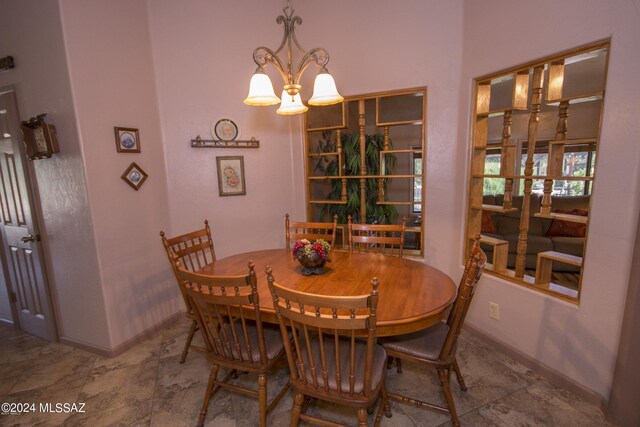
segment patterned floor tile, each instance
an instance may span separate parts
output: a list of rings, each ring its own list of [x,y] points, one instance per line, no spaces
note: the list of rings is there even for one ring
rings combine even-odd
[[[134,426],[173,427],[194,425],[199,414],[210,368],[204,354],[191,350],[184,365],[179,360],[191,322],[184,317],[116,358],[106,358],[78,349],[45,341],[0,325],[0,398],[2,402],[36,404],[81,403],[85,412],[36,411],[29,413],[0,415],[0,426]],[[463,393],[453,377],[452,388],[461,423],[470,426],[554,426],[559,425],[608,426],[601,411],[565,390],[554,386],[528,369],[474,336],[463,332],[459,341],[458,359],[469,390]],[[222,389],[209,403],[205,426],[226,427],[257,426],[259,422],[256,399]],[[387,370],[387,387],[390,391],[441,404],[443,400],[438,380],[433,369],[406,362],[400,375],[394,368]],[[381,427],[448,426],[452,423],[448,415],[391,401],[392,418],[382,417]],[[315,400],[308,406],[308,412],[355,425],[355,410]],[[290,390],[269,415],[267,425],[277,427],[289,425],[293,394]],[[271,399],[287,381],[288,371],[285,363],[269,376],[268,388]],[[239,384],[255,386],[257,377],[252,374],[242,374],[236,380]],[[198,332],[193,340],[195,344],[203,342]]]

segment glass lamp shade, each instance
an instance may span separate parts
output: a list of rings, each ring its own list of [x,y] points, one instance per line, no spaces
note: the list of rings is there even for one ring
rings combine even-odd
[[[328,72],[326,68],[322,68],[315,79],[313,97],[307,102],[311,105],[318,106],[332,105],[343,101],[345,99],[338,93],[334,79]]]
[[[303,113],[309,109],[302,103],[300,94],[299,93],[294,96],[289,95],[283,89],[282,96],[282,101],[280,107],[276,112],[281,115],[293,115]]]
[[[274,105],[280,103],[280,99],[275,94],[272,83],[267,74],[263,70],[258,69],[251,78],[249,93],[247,97],[244,101],[245,104],[255,106],[265,106]]]

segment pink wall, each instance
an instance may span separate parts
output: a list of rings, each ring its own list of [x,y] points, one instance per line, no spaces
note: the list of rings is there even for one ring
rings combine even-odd
[[[229,2],[196,0],[185,3],[170,1],[154,1],[149,13],[162,131],[164,136],[172,233],[182,233],[200,226],[205,218],[210,220],[218,258],[241,252],[284,245],[284,214],[288,212],[295,217],[304,217],[303,181],[299,179],[301,165],[300,117],[286,117],[275,115],[275,107],[248,107],[242,102],[248,91],[248,83],[256,67],[252,58],[253,49],[262,44],[277,47],[282,37],[282,29],[274,22],[282,2]],[[257,138],[261,145],[259,149],[193,149],[189,141],[199,135],[204,139],[211,139],[210,125],[219,117],[231,117],[240,128],[240,139]],[[247,196],[219,197],[215,156],[238,156],[244,156]],[[280,77],[273,75],[276,86]]]
[[[276,116],[275,107],[251,108],[242,104],[254,66],[251,55],[257,45],[278,46],[283,32],[274,21],[284,4],[280,1],[101,1],[61,0],[71,87],[59,54],[44,81],[42,69],[32,68],[20,100],[23,116],[42,111],[65,111],[58,117],[67,140],[77,143],[55,161],[65,160],[70,178],[43,163],[74,196],[67,205],[49,199],[49,222],[75,239],[56,242],[56,285],[74,292],[62,302],[74,322],[84,321],[87,309],[70,302],[78,292],[96,305],[97,344],[113,348],[182,308],[157,235],[159,228],[175,234],[199,227],[205,217],[211,221],[218,256],[283,245],[282,218],[286,211],[299,218],[304,215],[302,140],[300,119]],[[465,1],[409,0],[393,3],[382,1],[294,0],[294,7],[303,20],[297,36],[306,49],[320,45],[331,52],[330,69],[344,95],[428,85],[425,235],[425,259],[456,278],[460,277],[466,200],[472,79],[478,76],[602,38],[613,37],[596,188],[593,202],[581,306],[570,305],[485,275],[468,319],[470,324],[607,398],[610,386],[640,202],[638,176],[640,149],[637,144],[640,90],[634,73],[639,67],[637,10],[632,3],[599,0],[555,2]],[[208,139],[211,122],[224,115],[236,120],[243,136],[261,139],[259,150],[191,149],[188,142],[198,134]],[[244,155],[248,195],[240,197],[218,197],[215,156]],[[142,153],[135,155],[114,153],[113,125],[137,127],[141,133]],[[151,177],[137,193],[118,178],[132,160],[140,164]],[[87,289],[78,289],[76,272],[61,255],[63,248],[86,261],[77,274],[88,280]],[[85,340],[86,325],[64,322],[64,329]],[[488,319],[488,300],[501,304],[501,321]],[[66,205],[82,231],[68,230],[73,222],[64,216]],[[84,162],[89,199],[85,197],[80,161]],[[48,21],[45,27],[55,36],[58,23]],[[47,85],[54,77],[61,85]],[[98,316],[103,306],[108,318]],[[17,24],[28,22],[25,13]],[[533,44],[531,34],[540,34]]]
[[[457,277],[460,263],[460,243],[462,239],[459,223],[450,219],[459,218],[464,209],[463,200],[455,190],[462,187],[466,181],[457,167],[451,167],[465,162],[467,130],[459,134],[460,77],[462,56],[462,2],[458,1],[414,0],[397,2],[357,0],[349,1],[332,0],[319,2],[309,1],[296,1],[292,4],[303,20],[298,37],[307,49],[317,45],[327,48],[331,55],[330,70],[346,95],[351,95],[422,86],[427,86],[427,141],[425,190],[427,195],[423,217],[426,238],[424,244],[426,260]]]
[[[282,39],[282,30],[275,21],[283,6],[283,2],[223,2],[191,1],[185,4],[155,1],[149,12],[162,127],[165,138],[171,218],[175,233],[191,229],[205,217],[212,221],[218,255],[223,256],[247,250],[283,245],[284,241],[282,230],[284,212],[304,217],[302,141],[299,119],[277,116],[274,107],[249,107],[242,104],[253,69],[252,51],[260,45],[276,48]],[[430,230],[431,240],[427,240],[428,259],[453,270],[458,266],[458,247],[445,244],[458,226],[447,219],[463,208],[462,202],[443,183],[458,182],[461,186],[464,178],[447,166],[464,159],[465,149],[453,143],[457,138],[458,91],[462,44],[462,11],[460,2],[409,1],[401,7],[385,2],[351,2],[329,1],[322,2],[298,1],[292,5],[304,22],[297,29],[298,40],[307,49],[321,45],[330,51],[329,67],[343,93],[349,95],[399,88],[429,85],[429,156],[433,161],[425,184],[433,196],[427,203],[426,225]],[[212,121],[221,115],[235,118],[245,137],[254,136],[262,141],[260,150],[191,149],[188,141],[198,135],[207,138]],[[247,197],[219,198],[215,173],[215,156],[244,154],[247,177]],[[303,97],[309,97],[314,70],[310,69],[303,80]],[[269,70],[276,87],[281,85],[279,76]],[[358,46],[376,46],[371,51]]]
[[[630,269],[636,225],[640,204],[639,176],[640,150],[636,137],[640,132],[640,89],[636,72],[640,67],[640,27],[638,23],[639,2],[613,2],[606,0],[590,0],[522,2],[495,0],[481,2],[465,1],[464,45],[462,86],[464,90],[464,119],[460,123],[460,133],[469,131],[471,79],[537,58],[609,37],[612,43],[597,169],[597,180],[594,189],[580,305],[568,304],[488,276],[483,279],[469,316],[469,323],[608,399]],[[501,305],[500,322],[488,318],[488,300]]]
[[[61,0],[61,6],[73,95],[78,118],[79,136],[85,168],[93,228],[95,232],[100,275],[108,320],[111,349],[141,333],[182,309],[182,303],[160,242],[159,230],[170,227],[163,147],[149,34],[146,3],[142,1],[104,1]],[[116,153],[113,126],[139,128],[141,154]],[[138,192],[133,189],[119,177],[134,160],[150,176]]]
[[[0,52],[14,56],[16,69],[0,73],[0,87],[11,84],[15,86],[20,118],[24,120],[41,113],[47,113],[50,121],[56,126],[61,151],[51,159],[28,162],[35,169],[42,211],[40,218],[42,241],[46,254],[50,284],[53,291],[59,338],[101,348],[111,348],[108,328],[88,199],[75,112],[72,97],[59,12],[57,2],[32,0],[0,0]]]
[[[293,6],[304,21],[296,33],[305,48],[321,45],[331,51],[330,69],[345,95],[428,85],[427,168],[426,191],[429,196],[424,217],[426,260],[458,278],[460,273],[466,199],[470,97],[473,77],[614,34],[598,181],[594,201],[582,304],[579,308],[491,278],[485,278],[469,323],[604,396],[608,395],[631,253],[631,237],[638,211],[637,188],[630,188],[624,177],[616,178],[613,164],[623,163],[631,178],[637,175],[638,154],[629,137],[632,133],[627,121],[633,97],[616,89],[631,86],[631,71],[637,64],[637,53],[630,47],[637,38],[631,7],[597,0],[584,7],[574,3],[530,6],[508,2],[482,3],[405,1],[400,5],[386,2],[296,1]],[[188,6],[154,2],[150,16],[161,116],[166,143],[172,222],[177,231],[184,231],[200,221],[202,216],[215,217],[214,228],[222,256],[244,250],[282,244],[281,213],[290,209],[304,210],[300,183],[303,176],[299,151],[302,138],[294,125],[289,139],[286,118],[274,116],[273,109],[252,109],[241,104],[253,66],[250,54],[257,45],[277,46],[282,32],[274,21],[282,6],[279,2],[216,4],[189,1]],[[215,155],[227,155],[219,151],[202,153],[185,147],[195,134],[208,135],[209,124],[220,115],[231,115],[245,129],[263,141],[263,148],[252,154],[240,149],[231,154],[243,154],[250,169],[263,167],[256,182],[248,175],[249,194],[244,200],[218,199],[214,170]],[[487,313],[488,299],[502,304],[502,321],[489,321]],[[533,45],[527,38],[530,32],[521,30],[530,22],[537,22],[543,39]],[[610,223],[617,223],[619,232],[610,234]],[[261,232],[266,237],[258,243],[252,238]],[[260,218],[256,221],[253,207],[260,206]],[[280,162],[281,169],[272,171],[271,163]],[[605,152],[607,145],[623,149]],[[272,205],[260,204],[261,200],[274,200]],[[610,210],[609,206],[626,206],[621,210]],[[238,26],[252,31],[233,31]],[[605,265],[616,265],[614,273]],[[293,167],[283,161],[290,157]]]

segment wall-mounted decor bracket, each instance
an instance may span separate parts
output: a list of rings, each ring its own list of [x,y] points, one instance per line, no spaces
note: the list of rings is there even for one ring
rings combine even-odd
[[[202,139],[199,134],[195,139],[191,139],[191,147],[202,148],[260,148],[260,141],[253,137],[249,140],[231,140],[227,141],[210,139],[212,140]]]

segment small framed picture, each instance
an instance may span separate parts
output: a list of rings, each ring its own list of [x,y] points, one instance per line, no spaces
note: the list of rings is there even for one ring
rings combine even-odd
[[[131,164],[123,174],[121,177],[124,181],[137,191],[148,177],[144,170],[133,161]]]
[[[116,144],[117,152],[126,153],[140,153],[140,142],[138,129],[130,128],[118,127],[114,127]]]
[[[217,166],[217,171],[220,196],[229,196],[246,195],[245,179],[244,172],[243,156],[216,156]]]

